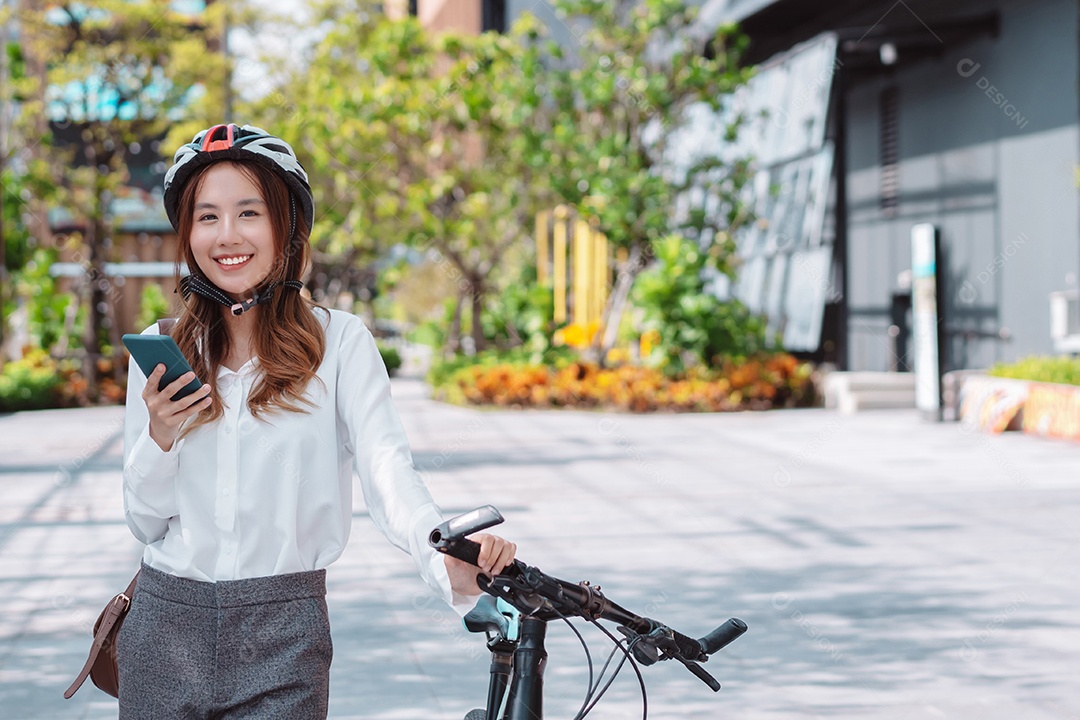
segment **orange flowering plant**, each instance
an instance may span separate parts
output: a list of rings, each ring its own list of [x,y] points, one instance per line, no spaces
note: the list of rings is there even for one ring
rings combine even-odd
[[[607,368],[580,360],[560,363],[556,366],[508,362],[462,367],[442,377],[442,382],[434,387],[435,397],[457,403],[526,408],[597,408],[639,412],[671,411],[684,412],[709,412],[813,405],[812,366],[784,353],[750,359],[714,370],[695,369],[678,378],[668,376],[658,369],[626,364]]]

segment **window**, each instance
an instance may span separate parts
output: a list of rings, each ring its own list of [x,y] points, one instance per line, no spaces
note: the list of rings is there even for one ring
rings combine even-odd
[[[506,31],[505,6],[505,0],[482,0],[481,13],[481,32],[492,31],[502,33]]]

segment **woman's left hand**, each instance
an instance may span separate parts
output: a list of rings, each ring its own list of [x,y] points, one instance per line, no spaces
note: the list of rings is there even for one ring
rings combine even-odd
[[[481,533],[469,536],[469,539],[479,543],[481,547],[476,566],[446,555],[444,559],[453,591],[459,595],[474,596],[482,592],[476,581],[478,571],[491,576],[498,574],[513,561],[517,549],[515,544],[497,536]]]

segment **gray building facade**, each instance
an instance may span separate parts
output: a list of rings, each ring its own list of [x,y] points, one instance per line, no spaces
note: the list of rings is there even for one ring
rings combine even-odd
[[[765,63],[815,38],[834,34],[838,53],[830,88],[828,131],[835,151],[829,211],[834,220],[831,282],[836,290],[828,300],[817,356],[851,370],[910,370],[912,363],[910,295],[912,266],[912,227],[929,222],[937,229],[942,370],[983,367],[1033,354],[1052,354],[1050,293],[1076,290],[1080,271],[1080,199],[1077,188],[1080,68],[1080,13],[1074,0],[998,0],[817,3],[804,0],[757,2],[713,0],[702,9],[707,20],[738,20],[751,39],[750,62]]]
[[[1031,354],[1052,354],[1049,293],[1076,287],[1080,263],[1080,209],[1077,190],[1078,140],[1078,12],[1073,0],[1018,0],[983,4],[995,14],[980,20],[970,36],[958,38],[924,59],[901,66],[902,45],[896,45],[897,67],[857,75],[845,86],[846,149],[848,362],[853,369],[885,369],[889,364],[890,296],[904,291],[903,273],[911,269],[911,226],[926,222],[938,227],[945,284],[941,294],[947,369],[985,366]],[[881,162],[890,140],[895,142],[895,165]],[[908,13],[901,3],[888,15]]]

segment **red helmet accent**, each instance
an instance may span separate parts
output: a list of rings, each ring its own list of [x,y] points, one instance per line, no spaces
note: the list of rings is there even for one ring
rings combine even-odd
[[[202,146],[202,151],[207,152],[221,150],[226,150],[232,148],[234,143],[234,132],[236,125],[231,124],[219,124],[209,129],[205,134]],[[212,140],[218,130],[223,127],[226,128],[227,135],[225,140]]]

